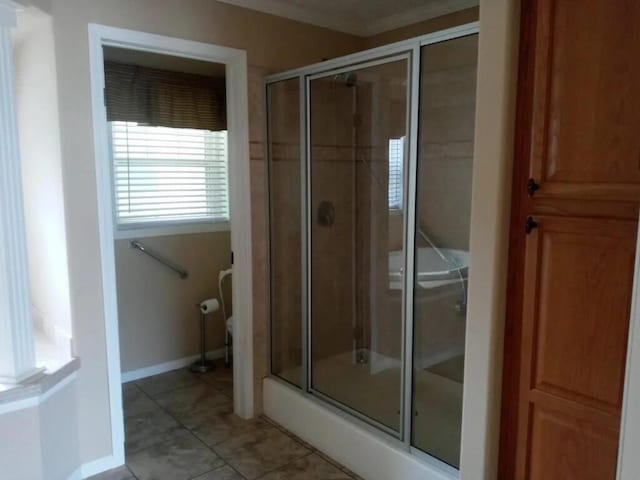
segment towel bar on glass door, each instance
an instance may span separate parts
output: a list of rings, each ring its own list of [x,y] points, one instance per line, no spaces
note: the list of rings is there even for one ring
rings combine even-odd
[[[143,245],[137,240],[132,240],[130,243],[130,247],[138,250],[144,253],[162,264],[175,272],[179,275],[181,279],[186,279],[189,275],[188,271],[177,264],[165,258],[165,257],[151,249]]]

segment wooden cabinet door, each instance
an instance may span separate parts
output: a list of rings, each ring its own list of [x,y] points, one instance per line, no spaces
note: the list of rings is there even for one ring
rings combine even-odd
[[[537,480],[614,480],[616,472],[618,437],[625,368],[627,339],[632,289],[637,221],[566,217],[539,216],[535,218],[538,225],[527,237],[525,246],[524,285],[522,308],[522,324],[519,410],[515,478]]]
[[[521,0],[521,36],[510,242],[508,299],[505,335],[499,480],[615,480],[622,396],[624,381],[640,189],[640,0]],[[523,227],[528,216],[539,223],[527,236]]]
[[[640,76],[640,0],[538,0],[532,9],[535,16],[533,64],[533,89],[530,175],[541,187],[538,195],[614,200],[640,200],[640,96],[638,90]]]

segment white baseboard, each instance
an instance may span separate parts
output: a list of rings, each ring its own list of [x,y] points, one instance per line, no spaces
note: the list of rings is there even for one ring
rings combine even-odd
[[[81,471],[81,467],[79,467],[67,477],[67,480],[82,480]]]
[[[191,356],[138,369],[126,372],[122,372],[121,377],[123,383],[129,382],[178,369],[189,365],[200,358],[200,354]],[[225,349],[223,348],[207,352],[207,359],[215,359],[224,358],[225,354]]]
[[[123,461],[117,460],[115,456],[109,455],[81,465],[74,472],[70,474],[67,480],[82,480],[98,474],[118,467],[124,464]]]
[[[113,455],[109,455],[81,465],[80,470],[80,478],[85,479],[98,474],[115,468],[123,465],[123,461],[118,459]]]

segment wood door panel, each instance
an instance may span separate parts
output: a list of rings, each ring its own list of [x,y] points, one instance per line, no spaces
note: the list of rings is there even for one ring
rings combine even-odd
[[[530,293],[537,295],[537,309],[532,320],[535,326],[533,377],[536,388],[570,398],[582,397],[582,402],[616,412],[621,403],[635,248],[635,222],[544,217],[539,222],[540,226],[536,241],[538,272],[536,276],[539,287]]]
[[[637,219],[640,202],[640,49],[640,0],[522,0],[509,262],[507,318],[505,332],[499,478],[507,480],[550,479],[615,480],[632,286]],[[530,215],[539,223],[528,236],[523,226]]]
[[[599,426],[564,415],[556,411],[535,406],[531,415],[531,447],[526,479],[535,480],[593,480],[614,479],[616,472],[617,449],[618,437],[617,430]]]
[[[640,58],[640,2],[632,0],[539,0],[537,10],[535,65],[530,174],[542,187],[538,194],[579,198],[601,198],[625,200],[640,200],[640,97],[635,90],[640,83],[640,63],[632,59]]]
[[[525,320],[530,326],[530,336],[526,341],[530,346],[532,356],[530,370],[531,383],[528,388],[534,388],[613,413],[617,412],[621,405],[635,249],[636,221],[585,219],[561,217],[539,217],[539,227],[527,238],[526,255],[530,257],[525,274],[525,304],[535,305]]]
[[[594,431],[619,430],[633,275],[637,222],[628,220],[540,216],[535,218],[537,226],[526,238],[524,257],[524,279],[522,303],[522,355],[520,377],[518,428],[516,454],[516,478],[584,478],[613,479],[615,475],[617,436],[613,435],[612,448]],[[592,446],[599,443],[604,444],[595,448],[607,461],[597,460],[604,465],[614,464],[613,476],[588,476],[593,469],[585,470],[585,476],[576,475],[580,468],[568,476],[561,476],[584,455],[589,456]],[[540,411],[556,411],[555,417],[540,417]],[[562,421],[552,422],[560,415],[567,418]],[[564,462],[553,465],[550,461],[558,461],[561,456]]]

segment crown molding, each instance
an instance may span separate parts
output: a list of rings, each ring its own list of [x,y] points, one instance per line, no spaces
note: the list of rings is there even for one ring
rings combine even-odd
[[[217,0],[224,3],[281,17],[362,37],[367,37],[392,30],[478,5],[478,0],[449,0],[444,4],[430,4],[396,13],[367,24],[341,15],[337,15],[289,4],[284,0]]]
[[[429,4],[416,8],[399,12],[370,23],[364,27],[365,36],[370,36],[386,32],[445,15],[469,8],[478,6],[478,0],[449,0],[444,4]]]

